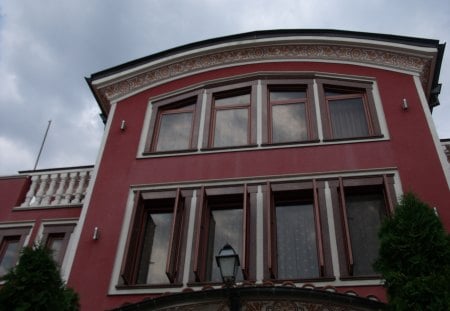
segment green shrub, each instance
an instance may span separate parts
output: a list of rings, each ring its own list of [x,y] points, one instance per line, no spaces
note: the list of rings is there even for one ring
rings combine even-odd
[[[403,197],[393,216],[384,221],[379,231],[380,245],[379,257],[375,264],[375,269],[383,275],[388,296],[390,310],[450,310],[450,237],[446,232],[439,218],[429,206],[421,201],[411,193],[407,193]]]
[[[61,278],[57,265],[53,260],[51,256],[51,251],[42,245],[38,245],[34,247],[25,247],[22,251],[18,265],[7,273],[3,278],[5,282],[4,286],[0,289],[0,311],[13,310],[20,311],[24,310],[61,311],[73,311],[79,309],[78,296],[72,289],[66,287]]]

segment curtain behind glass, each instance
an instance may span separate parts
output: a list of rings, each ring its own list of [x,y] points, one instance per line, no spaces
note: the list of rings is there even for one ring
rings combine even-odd
[[[364,137],[369,135],[368,127],[362,98],[352,98],[350,99],[328,100],[333,137],[337,139],[343,138]]]

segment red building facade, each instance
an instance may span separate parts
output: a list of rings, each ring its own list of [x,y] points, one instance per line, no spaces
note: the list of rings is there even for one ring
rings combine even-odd
[[[241,267],[234,290],[244,308],[269,308],[282,301],[296,306],[319,305],[360,310],[378,309],[386,299],[381,277],[371,268],[378,251],[377,230],[382,219],[392,213],[399,198],[405,191],[412,191],[437,210],[446,227],[450,231],[450,171],[445,152],[437,136],[431,117],[432,108],[438,103],[438,81],[444,46],[433,40],[364,33],[322,30],[290,30],[253,32],[194,43],[136,60],[92,75],[87,81],[107,120],[105,133],[97,163],[92,167],[30,172],[0,179],[1,205],[0,230],[3,254],[41,238],[58,252],[63,276],[80,295],[83,310],[113,309],[132,302],[125,310],[178,307],[200,309],[209,307],[226,308],[226,297],[221,294],[222,282],[214,257],[227,242],[239,253]],[[15,264],[12,256],[7,265]]]

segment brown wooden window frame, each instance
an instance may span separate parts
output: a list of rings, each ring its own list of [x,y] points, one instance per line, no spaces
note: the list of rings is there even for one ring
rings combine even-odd
[[[339,258],[341,274],[341,279],[367,279],[380,278],[380,275],[375,273],[370,275],[354,275],[353,270],[355,260],[351,245],[350,231],[347,216],[346,199],[345,192],[354,194],[361,193],[382,193],[385,203],[385,214],[387,218],[394,212],[395,200],[394,178],[392,174],[383,174],[385,175],[353,177],[341,177],[336,180],[329,181],[332,196],[333,206],[338,207],[334,209],[334,217],[336,225],[336,231],[338,247],[341,251],[339,253]]]
[[[207,103],[206,108],[203,140],[202,149],[206,150],[213,149],[224,149],[243,148],[252,146],[256,146],[257,126],[256,98],[257,90],[256,91],[257,81],[249,81],[251,82],[246,82],[206,89]],[[215,147],[214,144],[215,122],[215,118],[217,110],[234,109],[241,109],[246,108],[248,111],[247,138],[247,144],[241,145],[235,145]],[[214,102],[216,97],[218,99],[239,95],[243,95],[248,93],[250,96],[250,103],[247,105],[231,105],[227,107],[216,108]]]
[[[152,103],[152,112],[145,148],[144,154],[167,153],[174,153],[196,151],[198,142],[199,128],[201,108],[201,100],[202,96],[200,90],[187,93]],[[162,116],[166,114],[171,114],[182,113],[184,112],[192,112],[192,124],[190,136],[189,147],[185,149],[181,149],[162,151],[156,151],[157,147]],[[192,109],[186,109],[189,105],[194,105]]]
[[[116,288],[145,288],[160,287],[181,286],[181,281],[183,268],[182,261],[185,244],[187,214],[190,204],[191,190],[182,190],[178,188],[173,190],[159,191],[136,191],[135,196],[130,228],[127,238],[124,257],[121,270],[121,280]],[[153,212],[162,212],[161,207],[151,205],[162,201],[174,200],[173,208],[169,209],[163,206],[163,209],[172,211],[173,213],[169,239],[168,254],[165,266],[166,268],[165,273],[168,279],[168,283],[158,284],[147,284],[137,283],[139,268],[139,263],[144,246],[143,245],[145,226],[145,216]]]
[[[6,250],[6,245],[9,240],[13,240],[18,241],[19,245],[19,251],[16,255],[15,262],[16,265],[18,261],[20,256],[20,251],[24,246],[25,240],[31,229],[31,226],[27,226],[25,227],[0,228],[0,259],[3,259],[4,253]]]
[[[242,223],[243,227],[242,232],[242,254],[238,254],[240,259],[240,266],[244,280],[250,280],[255,278],[255,268],[249,263],[254,262],[254,253],[255,249],[250,245],[255,245],[254,240],[253,228],[255,224],[253,223],[251,215],[255,212],[256,187],[245,184],[241,186],[203,187],[199,190],[196,218],[196,227],[193,257],[193,283],[211,283],[212,281],[208,280],[206,274],[208,264],[207,259],[208,246],[209,236],[208,237],[210,218],[211,206],[208,206],[208,197],[224,198],[226,204],[227,196],[237,196],[242,195],[242,202],[243,216]]]
[[[62,240],[62,244],[59,256],[58,258],[55,258],[55,262],[61,266],[70,240],[71,235],[76,225],[77,224],[44,224],[42,239],[42,244],[43,242],[46,247],[50,247],[50,243],[53,239],[57,238]]]
[[[278,278],[277,259],[277,246],[276,209],[274,195],[281,196],[281,202],[284,202],[283,196],[294,196],[298,200],[307,200],[313,203],[314,215],[314,222],[316,241],[318,267],[319,269],[317,278],[301,278],[289,279],[289,281],[328,281],[334,279],[331,258],[331,253],[329,237],[329,231],[326,220],[327,216],[325,202],[324,181],[314,179],[309,181],[289,182],[267,182],[265,188],[264,211],[265,209],[266,229],[265,233],[267,244],[265,247],[265,267],[264,278],[268,280],[281,282],[287,280]],[[312,195],[305,196],[305,192],[311,191]]]
[[[318,142],[317,120],[314,93],[314,79],[280,79],[278,80],[263,80],[262,85],[262,126],[263,130],[262,135],[262,141],[263,145],[271,144],[282,145],[305,143]],[[305,107],[305,114],[307,125],[307,139],[296,141],[273,143],[272,140],[272,106],[274,105],[270,100],[270,91],[290,91],[292,90],[302,90],[306,92],[306,97],[304,101]]]
[[[372,91],[373,87],[373,82],[354,81],[327,79],[316,79],[319,91],[319,100],[321,112],[322,126],[324,138],[324,141],[339,140],[352,140],[374,138],[378,138],[383,137],[378,119],[377,112]],[[368,136],[346,137],[338,138],[334,137],[331,122],[331,118],[328,101],[335,99],[346,99],[361,98],[363,103],[368,130]],[[341,91],[343,91],[342,95],[335,97],[331,97],[326,96],[326,89]],[[345,92],[352,92],[346,95]]]

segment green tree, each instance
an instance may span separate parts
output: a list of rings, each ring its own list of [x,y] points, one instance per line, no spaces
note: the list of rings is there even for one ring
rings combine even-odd
[[[72,289],[66,287],[61,278],[58,267],[51,256],[51,251],[42,245],[37,245],[34,247],[25,247],[22,251],[18,265],[7,273],[3,278],[5,282],[4,286],[0,289],[0,311],[7,310],[26,311],[24,310],[43,311],[73,311],[79,309],[78,296]]]
[[[381,244],[378,258],[375,264],[375,269],[383,275],[388,296],[388,307],[392,310],[450,310],[450,237],[446,232],[439,218],[427,204],[421,201],[413,193],[407,193],[403,197],[393,216],[385,220],[380,228],[379,235]]]

